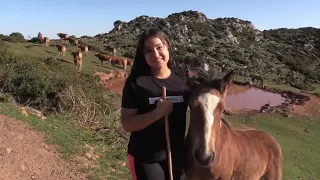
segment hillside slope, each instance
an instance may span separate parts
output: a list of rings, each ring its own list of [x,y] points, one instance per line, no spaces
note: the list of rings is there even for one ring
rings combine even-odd
[[[99,34],[92,38],[82,38],[86,41],[111,44],[117,47],[120,53],[133,58],[139,34],[149,27],[156,27],[164,31],[171,38],[175,58],[178,62],[197,66],[203,62],[207,62],[213,67],[226,71],[235,68],[240,68],[243,75],[249,75],[249,73],[255,73],[260,75],[266,79],[279,83],[289,84],[302,89],[310,90],[314,87],[310,85],[316,83],[320,80],[320,29],[312,28],[311,27],[295,29],[280,29],[261,31],[255,28],[251,22],[235,18],[223,18],[211,19],[202,13],[197,11],[185,11],[178,13],[174,13],[165,18],[152,17],[148,16],[140,16],[128,22],[124,22],[119,20],[114,22],[114,27],[110,32],[103,34]]]

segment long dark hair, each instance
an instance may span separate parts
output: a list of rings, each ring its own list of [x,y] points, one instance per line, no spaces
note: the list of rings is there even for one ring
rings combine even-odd
[[[138,47],[137,47],[133,65],[131,69],[131,71],[129,77],[132,80],[136,80],[138,77],[143,76],[148,76],[152,75],[151,72],[151,68],[147,63],[144,56],[144,50],[145,40],[149,38],[150,37],[158,37],[162,42],[164,44],[168,47],[169,53],[169,57],[168,66],[169,68],[173,68],[175,63],[174,63],[172,59],[172,55],[171,44],[168,38],[164,32],[156,28],[150,28],[142,33],[139,38]]]

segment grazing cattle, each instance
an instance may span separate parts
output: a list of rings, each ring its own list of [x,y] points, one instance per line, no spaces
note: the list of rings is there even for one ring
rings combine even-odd
[[[107,61],[110,62],[111,58],[111,56],[109,55],[104,54],[100,53],[96,53],[95,56],[98,57],[101,62],[101,65],[103,65],[103,61]]]
[[[187,84],[190,88],[191,94],[189,102],[190,112],[190,124],[186,140],[186,159],[185,170],[187,179],[192,180],[228,180],[232,179],[241,180],[257,180],[261,179],[276,180],[282,180],[283,156],[281,148],[278,142],[273,136],[261,131],[252,129],[233,129],[223,117],[223,113],[226,108],[226,95],[232,81],[233,71],[231,71],[221,79],[208,80],[195,75],[189,76],[194,73],[189,73]]]
[[[103,61],[107,61],[111,63],[112,66],[120,65],[121,66],[126,70],[127,66],[128,65],[132,66],[133,64],[133,60],[131,59],[129,59],[121,57],[109,55],[104,54],[100,53],[96,53],[95,56],[98,57],[101,62],[101,66],[103,63]]]
[[[111,60],[110,61],[112,65],[113,66],[117,65],[121,65],[123,68],[124,69],[126,70],[127,62],[128,62],[126,58],[117,57],[115,56],[111,56]]]
[[[241,80],[241,76],[245,78],[245,82],[248,76],[249,76],[247,72],[247,66],[245,66],[240,68],[236,68],[234,69],[235,75],[235,80],[239,80],[237,81]]]
[[[65,56],[66,52],[66,46],[65,45],[61,45],[57,44],[56,46],[58,50],[59,54],[60,55]]]
[[[47,47],[49,47],[50,41],[51,40],[47,37],[42,38],[44,39],[45,45]]]
[[[112,53],[113,56],[116,56],[116,48],[110,45],[105,45],[102,47],[106,48],[104,49]]]
[[[37,38],[38,36],[38,40],[40,44],[42,44],[43,36],[41,32],[39,32]]]
[[[252,83],[256,82],[254,81],[257,80],[257,85],[259,85],[259,84],[263,87],[264,86],[263,79],[262,77],[256,74],[250,74],[249,78],[250,76],[251,78]]]
[[[78,45],[79,43],[77,38],[73,36],[69,36],[71,37],[68,37],[64,40],[67,40],[71,43],[78,48]]]
[[[82,45],[80,45],[79,48],[83,53],[84,51],[85,57],[87,55],[88,51],[88,46]]]
[[[57,33],[57,37],[58,35],[61,40],[63,40],[61,39],[66,40],[68,38],[68,34],[64,33]]]
[[[132,59],[127,59],[127,65],[130,65],[132,68],[134,61],[133,59]]]
[[[79,73],[81,71],[82,67],[82,52],[78,50],[77,52],[72,52],[71,55],[73,56],[75,65],[76,65],[76,69]]]

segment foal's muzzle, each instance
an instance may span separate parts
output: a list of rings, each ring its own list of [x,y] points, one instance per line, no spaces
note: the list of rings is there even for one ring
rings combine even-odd
[[[195,160],[201,165],[203,166],[207,166],[211,164],[211,163],[214,159],[215,155],[214,153],[207,153],[205,149],[206,148],[198,148],[200,149],[196,149],[194,153]]]

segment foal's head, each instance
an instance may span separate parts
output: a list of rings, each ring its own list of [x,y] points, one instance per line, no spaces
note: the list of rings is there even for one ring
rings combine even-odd
[[[215,156],[215,142],[217,134],[220,128],[221,119],[225,108],[225,100],[228,88],[234,73],[233,70],[227,74],[221,79],[214,79],[210,80],[202,78],[197,77],[197,75],[193,73],[188,73],[189,78],[187,84],[190,88],[191,94],[189,105],[190,109],[190,123],[189,132],[192,138],[192,149],[194,157],[198,163],[202,165],[207,166],[214,160]]]

